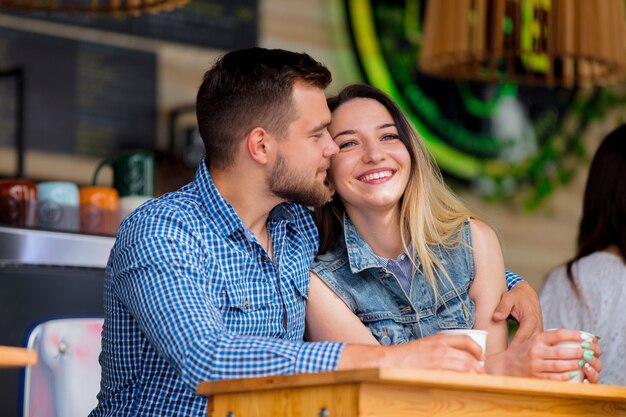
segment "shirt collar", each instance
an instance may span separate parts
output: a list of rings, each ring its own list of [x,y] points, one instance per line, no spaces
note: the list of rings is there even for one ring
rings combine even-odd
[[[232,235],[235,231],[240,230],[245,232],[247,228],[243,223],[239,215],[232,206],[221,195],[213,181],[204,159],[200,163],[196,172],[194,182],[200,191],[200,195],[207,212],[211,218],[218,219],[223,226],[222,230],[226,236]],[[296,214],[295,203],[283,203],[278,205],[270,212],[269,217],[270,221],[284,221],[291,222]]]

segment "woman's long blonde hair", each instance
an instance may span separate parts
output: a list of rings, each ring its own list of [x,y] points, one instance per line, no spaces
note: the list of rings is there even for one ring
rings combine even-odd
[[[433,158],[426,148],[408,119],[393,100],[383,92],[371,86],[362,84],[354,84],[344,88],[337,96],[328,98],[329,107],[332,113],[341,105],[354,99],[361,98],[373,99],[383,105],[390,113],[397,128],[400,138],[408,150],[411,158],[411,174],[401,204],[400,218],[402,243],[408,254],[409,243],[412,243],[412,259],[416,268],[416,259],[420,260],[421,267],[436,296],[438,292],[437,282],[443,279],[450,281],[450,277],[433,250],[434,246],[453,247],[461,242],[459,228],[468,217],[475,217],[444,183],[441,173]],[[340,198],[336,198],[331,202],[315,209],[315,215],[320,235],[320,246],[319,253],[323,253],[334,248],[338,244],[343,228],[343,214],[345,210]]]

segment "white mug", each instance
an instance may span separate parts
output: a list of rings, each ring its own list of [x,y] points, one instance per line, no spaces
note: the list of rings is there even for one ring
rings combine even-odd
[[[450,329],[448,330],[443,330],[437,333],[443,335],[466,335],[471,337],[481,348],[483,355],[486,355],[486,344],[487,340],[488,332],[484,330],[474,329]],[[480,361],[481,365],[484,366],[484,361]]]
[[[147,201],[153,198],[149,196],[126,196],[119,199],[119,223],[120,223],[137,208]]]
[[[561,342],[554,345],[554,346],[577,349],[581,347],[581,341],[567,341],[565,342]],[[594,338],[594,335],[588,332],[580,330],[579,332],[582,338],[582,342],[592,342]],[[584,378],[584,373],[581,368],[578,375],[569,379],[568,382],[575,383],[579,383],[583,382]],[[555,331],[559,329],[554,328],[552,329],[548,329],[545,331]]]

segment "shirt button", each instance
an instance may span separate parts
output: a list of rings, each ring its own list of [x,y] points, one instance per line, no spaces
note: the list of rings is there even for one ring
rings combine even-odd
[[[250,302],[247,300],[245,300],[244,303],[245,308],[248,309],[250,306]]]

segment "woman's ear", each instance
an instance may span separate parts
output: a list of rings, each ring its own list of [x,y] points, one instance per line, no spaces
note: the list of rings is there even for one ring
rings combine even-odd
[[[246,137],[246,146],[248,153],[253,160],[261,164],[265,164],[269,161],[273,147],[273,140],[270,134],[264,129],[259,127],[250,131]]]

